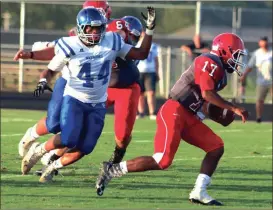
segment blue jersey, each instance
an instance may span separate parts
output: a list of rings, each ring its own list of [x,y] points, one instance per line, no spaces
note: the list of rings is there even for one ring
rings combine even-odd
[[[109,87],[118,88],[125,88],[133,84],[139,80],[139,72],[137,67],[134,61],[130,60],[124,60],[120,58],[117,58],[115,61],[113,66],[112,69],[111,79],[110,80]]]

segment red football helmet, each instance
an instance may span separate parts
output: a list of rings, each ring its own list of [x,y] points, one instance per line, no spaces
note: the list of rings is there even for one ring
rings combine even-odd
[[[83,8],[92,7],[99,9],[106,17],[108,19],[110,19],[112,11],[111,8],[106,0],[96,0],[88,1],[88,0],[84,2],[83,7]]]
[[[236,34],[230,33],[222,33],[217,36],[213,39],[212,46],[212,53],[216,54],[221,58],[225,68],[229,74],[235,71],[237,72],[240,77],[242,74],[238,69],[238,67],[245,68],[246,66],[247,65],[242,62],[241,61],[241,57],[247,54],[245,50],[244,43],[242,39],[238,36]]]

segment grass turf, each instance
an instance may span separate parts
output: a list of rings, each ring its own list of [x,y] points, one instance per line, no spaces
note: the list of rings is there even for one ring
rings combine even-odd
[[[61,170],[62,176],[56,176],[54,183],[44,184],[39,183],[37,176],[32,175],[34,171],[40,167],[40,163],[31,170],[30,175],[22,176],[20,170],[21,159],[19,158],[17,146],[19,141],[28,127],[32,126],[40,117],[44,116],[46,112],[34,111],[12,110],[4,109],[1,115],[1,208],[18,208],[22,209],[39,208],[89,208],[119,208],[132,209],[140,208],[153,209],[180,208],[184,209],[195,208],[211,208],[191,204],[188,200],[188,195],[194,184],[204,152],[186,143],[182,142],[171,167],[165,171],[156,171],[141,173],[129,174],[118,179],[112,181],[101,198],[96,195],[94,184],[97,176],[100,163],[104,160],[108,160],[114,148],[113,116],[107,115],[104,131],[93,153],[75,164]],[[272,208],[272,123],[266,123],[258,124],[251,122],[244,124],[238,121],[226,128],[207,120],[206,123],[225,140],[225,153],[212,180],[212,184],[209,188],[209,194],[225,204],[224,208],[268,208]],[[133,137],[124,160],[143,155],[153,155],[153,137],[155,132],[156,122],[145,119],[136,121]],[[48,137],[41,137],[39,141],[45,141]]]

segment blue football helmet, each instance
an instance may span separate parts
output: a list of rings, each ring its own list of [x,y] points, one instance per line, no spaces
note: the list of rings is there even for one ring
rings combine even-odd
[[[128,27],[129,31],[130,40],[134,46],[135,45],[138,43],[140,37],[143,30],[143,27],[141,21],[137,18],[133,16],[124,16],[122,19],[126,21],[128,23]]]
[[[104,36],[106,31],[106,27],[107,21],[105,17],[100,11],[95,8],[94,8],[88,7],[90,8],[85,8],[80,11],[77,16],[77,34],[80,39],[84,42],[88,44],[94,45],[100,43]],[[98,29],[96,30],[94,32],[94,29]]]

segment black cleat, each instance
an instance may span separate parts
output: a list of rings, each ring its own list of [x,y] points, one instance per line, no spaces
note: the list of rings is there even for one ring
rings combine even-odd
[[[103,183],[100,185],[96,185],[96,191],[98,196],[102,196],[104,192],[105,187]]]
[[[103,162],[101,167],[100,169],[100,173],[97,179],[96,185],[95,188],[96,186],[96,191],[98,196],[102,196],[104,192],[106,186],[112,178],[112,177],[109,173],[108,171],[109,169],[112,165],[110,162]]]
[[[222,206],[224,205],[220,202],[216,200],[212,200],[207,203],[204,203],[196,199],[190,198],[192,199],[189,199],[190,202],[196,204],[206,205],[213,206]]]

